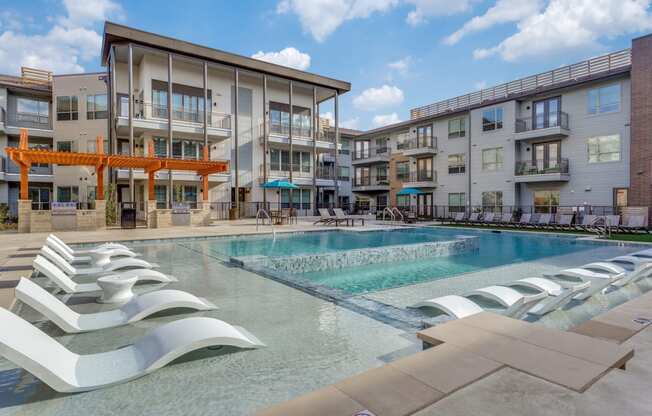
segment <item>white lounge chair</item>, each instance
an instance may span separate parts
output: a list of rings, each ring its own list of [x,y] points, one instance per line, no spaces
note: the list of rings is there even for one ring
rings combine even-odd
[[[71,254],[80,254],[82,255],[89,251],[98,249],[115,248],[119,248],[129,250],[129,248],[123,244],[110,242],[103,243],[96,246],[88,249],[84,249],[76,250],[66,244],[64,241],[54,234],[49,234],[48,237],[56,241],[71,252]]]
[[[94,266],[101,266],[107,264],[115,257],[136,257],[140,255],[128,249],[118,248],[103,248],[91,251],[85,252],[85,254],[72,253],[62,246],[56,241],[48,237],[46,241],[45,245],[56,252],[69,263],[89,263]]]
[[[538,277],[528,277],[504,285],[518,290],[524,288],[538,292],[546,293],[548,297],[542,300],[527,312],[536,316],[542,316],[548,313],[561,308],[573,299],[572,298],[590,287],[591,283],[587,281],[575,284],[569,284],[563,285],[549,279]]]
[[[43,246],[39,254],[46,258],[70,276],[97,276],[127,269],[149,269],[158,268],[157,264],[148,262],[142,259],[134,258],[124,258],[116,259],[103,266],[81,268],[71,264],[47,246]]]
[[[207,347],[227,345],[243,348],[256,348],[264,346],[257,338],[244,329],[213,318],[201,317],[191,317],[171,322],[157,327],[138,339],[133,344],[111,351],[85,355],[79,355],[72,352],[33,325],[3,308],[0,308],[0,355],[29,372],[58,392],[70,393],[88,391],[123,383],[146,375],[164,366],[189,352]]]
[[[72,280],[67,274],[45,258],[38,254],[33,263],[34,269],[43,275],[60,288],[67,293],[80,293],[100,291],[102,290],[97,283],[78,283]],[[147,281],[151,281],[163,283],[168,283],[176,281],[175,277],[167,276],[160,272],[148,269],[137,269],[120,272],[113,272],[112,275],[123,277],[137,277],[139,282]]]
[[[491,299],[505,308],[497,308],[496,312],[501,313],[506,316],[516,318],[522,317],[526,312],[547,295],[543,293],[527,296],[522,296],[516,291],[506,287],[490,286],[481,292],[480,290],[471,292],[468,296],[478,296]],[[456,295],[448,295],[420,302],[412,306],[414,308],[433,308],[455,318],[463,318],[486,310],[482,306],[467,297]]]
[[[636,257],[628,256],[620,256],[612,259],[606,262],[598,262],[592,263],[582,266],[582,268],[613,274],[618,274],[622,273],[626,276],[612,284],[615,286],[621,287],[631,283],[636,282],[644,278],[651,277],[652,275],[652,262],[644,261],[638,261]]]
[[[598,293],[602,293],[609,286],[624,278],[625,274],[624,273],[618,274],[600,273],[581,268],[570,268],[558,272],[548,273],[544,273],[544,277],[566,283],[570,282],[574,283],[578,281],[586,282],[587,281],[591,283],[589,288],[575,296],[573,299],[581,300],[585,300]]]
[[[15,289],[16,298],[39,312],[67,333],[77,333],[120,326],[139,321],[151,315],[161,311],[177,308],[193,309],[203,311],[217,309],[216,306],[204,299],[198,298],[189,293],[177,290],[162,290],[151,292],[136,296],[115,310],[86,314],[80,314],[75,312],[53,295],[35,283],[25,278],[21,278]]]

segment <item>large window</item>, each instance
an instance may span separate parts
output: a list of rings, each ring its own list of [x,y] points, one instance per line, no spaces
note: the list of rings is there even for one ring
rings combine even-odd
[[[59,152],[72,152],[73,150],[73,142],[69,140],[65,141],[57,141],[56,145],[58,153]]]
[[[409,179],[409,163],[408,161],[405,161],[401,162],[396,162],[396,179],[400,181],[408,181]]]
[[[167,186],[165,185],[155,185],[154,190],[156,202],[157,209],[165,209],[167,205]]]
[[[455,118],[457,119],[452,119],[448,121],[448,138],[457,138],[465,136],[465,118]]]
[[[154,89],[152,91],[152,117],[157,118],[168,118],[167,107],[167,91]]]
[[[289,135],[290,117],[290,107],[286,104],[274,102],[270,102],[270,111],[269,115],[270,131],[272,134]],[[293,136],[311,137],[311,112],[309,109],[297,106],[293,106],[293,111],[292,128]]]
[[[191,205],[197,202],[197,185],[182,185],[178,184],[174,186],[173,201],[179,203],[187,203]]]
[[[540,213],[556,213],[557,208],[559,205],[560,198],[559,191],[534,191],[534,204],[535,212]]]
[[[283,150],[272,148],[270,150],[269,169],[272,171],[278,171],[289,172],[290,168],[290,154],[288,150]],[[312,161],[311,152],[306,152],[294,151],[292,154],[292,172],[300,172],[308,174],[311,172]]]
[[[79,193],[78,186],[57,186],[57,202],[79,202]]]
[[[196,141],[184,139],[173,139],[172,144],[172,158],[182,159],[195,160],[201,159],[202,153],[203,144]],[[165,149],[164,145],[159,144],[159,148],[163,151]],[[155,153],[158,155],[156,148],[156,138],[155,141]]]
[[[290,193],[292,196],[292,207],[296,209],[310,209],[311,205],[311,189],[296,189],[291,192],[287,189],[281,189],[281,196],[282,208],[290,208]]]
[[[355,186],[366,186],[370,185],[370,168],[368,167],[356,167],[355,170],[355,183],[354,181]]]
[[[61,121],[78,120],[78,96],[59,96],[56,103],[57,107],[57,120]]]
[[[422,126],[418,127],[416,131],[417,135],[417,147],[431,147],[433,144],[432,125],[428,125],[426,126]]]
[[[589,114],[598,114],[620,111],[621,93],[621,89],[620,84],[612,84],[614,85],[605,86],[598,88],[592,89],[588,91],[588,97],[587,110]]]
[[[620,135],[611,135],[607,136],[592,137],[588,139],[588,163],[612,162],[621,160],[621,148]]]
[[[173,115],[173,119],[178,120],[196,123],[203,122],[204,104],[204,97],[179,93],[172,93]]]
[[[42,101],[26,98],[18,98],[16,104],[16,121],[37,124],[49,124],[49,103],[46,101]]]
[[[465,154],[452,154],[448,156],[448,174],[465,174]]]
[[[460,212],[464,211],[465,205],[465,193],[448,193],[448,206],[450,212]]]
[[[163,158],[168,156],[167,155],[167,139],[158,137],[153,139],[154,147],[154,156]]]
[[[409,195],[397,195],[396,198],[396,203],[398,207],[403,208],[409,208],[411,204],[410,197]]]
[[[482,192],[482,200],[483,210],[486,211],[501,212],[503,203],[503,195],[502,191],[489,191],[487,192]]]
[[[490,149],[484,149],[482,152],[482,171],[495,171],[503,169],[503,148],[492,148]]]
[[[488,109],[483,111],[483,131],[490,131],[500,129],[503,127],[503,111],[502,107],[495,107],[497,108]]]
[[[350,168],[347,166],[339,166],[339,168],[338,179],[344,181],[349,181],[350,179]]]
[[[105,94],[98,94],[94,95],[87,95],[87,120],[104,119],[108,118],[107,95]]]

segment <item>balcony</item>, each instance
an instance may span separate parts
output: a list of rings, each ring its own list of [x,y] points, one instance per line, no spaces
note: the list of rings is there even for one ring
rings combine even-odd
[[[546,117],[542,116],[533,118],[520,118],[516,119],[515,128],[515,140],[522,140],[557,137],[566,137],[570,134],[569,125],[569,118],[567,113],[561,111],[556,113],[551,114]]]
[[[414,171],[407,174],[397,175],[397,179],[402,181],[403,188],[433,188],[437,186],[437,178],[436,171]]]
[[[290,164],[284,164],[280,166],[276,165],[272,167],[268,162],[267,167],[267,181],[279,179],[290,180],[290,173],[292,177],[292,183],[299,186],[313,186],[313,167],[309,165],[292,164],[292,172],[290,172]],[[328,167],[318,165],[315,180],[315,185],[320,186],[327,186],[331,187],[335,185],[334,177],[329,173]],[[259,168],[259,183],[262,184],[265,182],[264,165],[261,164]]]
[[[135,104],[133,122],[135,134],[139,135],[147,131],[168,132],[168,110],[166,106],[145,102]],[[174,132],[185,133],[197,137],[203,137],[204,111],[173,108],[172,115]],[[209,137],[223,139],[230,137],[231,133],[231,114],[208,112],[207,128]],[[120,103],[118,110],[118,127],[120,135],[128,135],[128,105]]]
[[[53,138],[53,132],[50,116],[33,113],[28,113],[6,112],[2,109],[2,124],[7,134],[18,135],[21,128],[26,128],[30,129],[29,133],[31,137],[42,137]]]
[[[279,145],[284,148],[289,147],[289,135],[290,129],[288,124],[268,123],[269,135],[268,142]],[[292,144],[294,148],[312,149],[313,145],[312,129],[310,128],[293,126],[292,131]],[[315,147],[319,149],[330,150],[335,150],[335,141],[322,135],[316,139]],[[259,132],[261,133],[260,144],[264,144],[264,136],[263,138],[264,127],[262,122],[259,127]]]
[[[352,160],[352,164],[356,165],[364,164],[368,164],[380,162],[389,162],[391,154],[390,148],[387,146],[380,147],[375,147],[357,148],[351,151]]]
[[[406,156],[435,155],[437,152],[437,138],[432,136],[428,137],[414,137],[397,145],[397,149],[403,151],[403,155]]]
[[[565,182],[570,180],[569,165],[568,159],[563,158],[559,160],[542,160],[517,162],[515,169],[515,182],[518,183],[555,182]]]
[[[364,176],[360,177],[355,177],[352,186],[352,192],[370,192],[385,191],[389,191],[390,187],[389,184],[389,180],[387,176]]]

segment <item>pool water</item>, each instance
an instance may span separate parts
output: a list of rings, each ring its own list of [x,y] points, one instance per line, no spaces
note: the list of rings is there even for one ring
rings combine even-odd
[[[324,286],[345,291],[351,294],[358,294],[371,292],[433,280],[447,278],[466,273],[503,265],[524,262],[596,248],[596,243],[578,240],[574,237],[539,235],[521,233],[456,230],[434,229],[428,231],[446,241],[458,235],[478,236],[480,240],[479,250],[451,256],[425,258],[417,261],[386,263],[324,271],[303,273],[296,276]]]
[[[422,228],[418,229],[406,229],[387,231],[367,231],[363,232],[345,231],[334,231],[312,232],[292,234],[277,234],[275,239],[270,236],[262,237],[246,237],[210,240],[201,243],[202,247],[219,256],[225,258],[257,255],[272,256],[286,256],[306,254],[314,254],[373,247],[413,244],[449,240],[451,235],[441,235],[430,230]]]

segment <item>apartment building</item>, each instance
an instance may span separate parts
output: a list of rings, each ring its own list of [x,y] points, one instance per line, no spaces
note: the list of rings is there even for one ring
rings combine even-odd
[[[186,159],[204,158],[204,147],[210,160],[229,160],[231,173],[211,175],[209,179],[209,197],[200,196],[200,178],[187,173],[157,172],[155,189],[158,206],[168,207],[175,202],[193,202],[202,201],[232,203],[240,208],[241,215],[254,215],[261,202],[290,204],[308,211],[316,202],[338,200],[340,187],[345,187],[345,181],[338,178],[339,156],[338,96],[351,90],[349,83],[185,42],[107,22],[105,26],[102,60],[109,74],[110,151],[115,153],[147,156],[151,150],[155,155]],[[139,203],[148,199],[145,173],[136,171],[119,170],[115,173],[120,201]],[[335,118],[332,133],[318,128],[319,105],[330,100],[334,102]],[[265,190],[261,185],[274,179],[286,179],[298,186],[299,190]]]
[[[577,207],[615,207],[628,205],[649,206],[650,199],[652,147],[649,143],[651,108],[646,104],[651,92],[652,37],[647,36],[633,40],[631,49],[616,52],[451,99],[412,109],[410,120],[366,132],[356,138],[353,157],[354,175],[353,193],[359,206],[413,206],[424,216],[442,215],[432,210],[459,211],[469,207],[500,210],[518,208],[543,212],[562,206]]]

